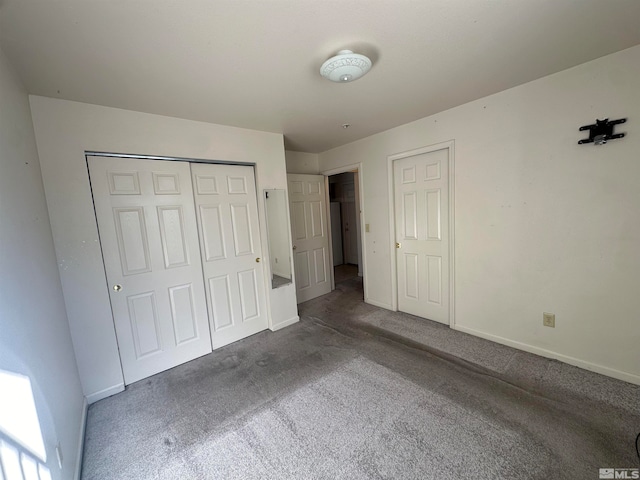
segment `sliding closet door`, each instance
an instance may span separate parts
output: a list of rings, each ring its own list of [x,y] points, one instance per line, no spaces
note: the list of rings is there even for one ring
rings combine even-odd
[[[211,345],[192,188],[189,163],[179,162],[101,157],[89,157],[88,161],[93,195],[122,366],[125,380],[128,384],[211,352]]]
[[[264,279],[254,173],[253,167],[242,166],[199,164],[191,164],[207,299],[210,316],[213,348],[219,347],[266,329],[268,325],[266,309]]]

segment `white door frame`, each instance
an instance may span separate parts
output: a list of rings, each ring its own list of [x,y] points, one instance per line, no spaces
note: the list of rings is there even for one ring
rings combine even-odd
[[[449,255],[449,328],[455,328],[455,236],[455,199],[454,140],[447,141],[395,154],[388,156],[389,225],[390,238],[389,247],[391,264],[392,306],[393,311],[398,311],[397,275],[395,217],[395,196],[393,166],[394,161],[409,157],[444,149],[448,149],[448,184],[449,190],[448,194],[449,210],[449,239],[448,243]]]
[[[359,248],[360,248],[362,261],[362,272],[364,295],[364,301],[368,303],[368,297],[366,275],[366,252],[364,247],[365,243],[364,212],[364,190],[362,178],[363,178],[363,163],[361,162],[319,172],[325,177],[326,202],[327,202],[326,208],[330,213],[329,180],[329,176],[349,172],[358,171],[359,206],[360,208],[359,217],[361,236]],[[335,290],[335,283],[333,261],[333,251],[332,242],[329,242],[330,261],[332,266],[331,271],[331,290]],[[329,238],[332,239],[331,222],[327,221]]]

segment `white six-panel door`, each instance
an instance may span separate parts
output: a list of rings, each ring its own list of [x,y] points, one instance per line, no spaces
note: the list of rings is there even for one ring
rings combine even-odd
[[[245,166],[198,164],[193,163],[192,168],[194,194],[198,221],[205,286],[211,323],[213,348],[217,348],[268,328],[265,296],[264,279],[255,183],[253,167]]]
[[[318,175],[288,174],[288,184],[294,253],[294,260],[297,302],[300,303],[330,292],[331,291],[330,270],[329,242],[327,222],[324,176]]]
[[[393,161],[395,217],[397,279],[398,297],[398,310],[443,323],[449,323],[449,242],[448,167],[449,149],[445,148]]]
[[[131,383],[212,351],[203,280],[189,164],[179,162],[99,157],[88,157],[92,190],[125,383]]]

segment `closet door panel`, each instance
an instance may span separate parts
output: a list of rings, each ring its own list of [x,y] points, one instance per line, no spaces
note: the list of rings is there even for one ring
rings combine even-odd
[[[215,349],[268,328],[266,306],[263,264],[261,260],[261,249],[254,171],[253,167],[243,166],[193,163],[191,166],[198,223],[208,306],[211,322],[211,337]]]
[[[90,156],[88,162],[94,203],[125,383],[131,383],[211,352],[211,343],[198,235],[189,163],[181,162]]]

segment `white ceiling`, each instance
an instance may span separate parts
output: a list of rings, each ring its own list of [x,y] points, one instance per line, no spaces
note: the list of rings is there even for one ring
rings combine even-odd
[[[0,0],[0,45],[19,72],[30,93],[171,116],[268,131],[284,133],[288,149],[317,153],[640,43],[640,0],[205,0]],[[318,71],[323,61],[344,47],[368,55],[375,61],[370,74],[350,84],[334,84],[321,78]],[[349,130],[340,126],[350,122]]]

